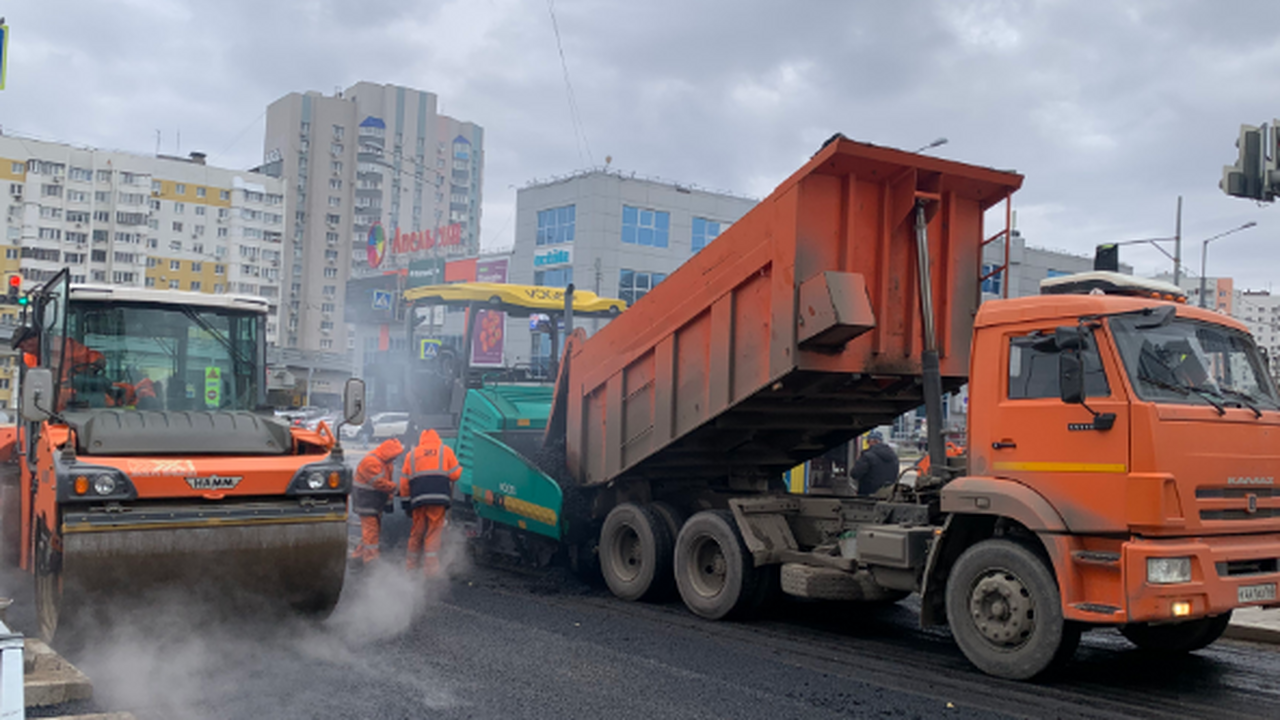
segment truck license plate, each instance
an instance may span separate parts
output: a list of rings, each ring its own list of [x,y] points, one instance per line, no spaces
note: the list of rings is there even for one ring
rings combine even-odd
[[[1238,601],[1241,603],[1250,603],[1276,600],[1277,596],[1277,585],[1274,583],[1265,584],[1238,586]]]

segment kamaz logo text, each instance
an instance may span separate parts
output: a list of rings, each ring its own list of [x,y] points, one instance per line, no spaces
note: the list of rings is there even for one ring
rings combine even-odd
[[[220,476],[213,475],[205,477],[190,477],[186,478],[187,484],[194,490],[225,490],[234,489],[243,478],[240,476]]]
[[[1274,477],[1267,477],[1227,477],[1227,485],[1274,485]]]

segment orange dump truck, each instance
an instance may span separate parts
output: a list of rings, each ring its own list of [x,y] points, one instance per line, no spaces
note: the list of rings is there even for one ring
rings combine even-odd
[[[302,611],[325,614],[335,605],[344,580],[350,476],[334,434],[323,425],[317,433],[287,426],[265,408],[267,303],[259,298],[110,287],[69,286],[66,270],[31,295],[28,323],[19,329],[13,344],[32,361],[21,373],[21,421],[0,438],[0,537],[5,561],[33,574],[39,632],[48,640],[62,627],[91,619],[100,593],[145,595],[169,587],[205,583],[215,601],[245,594],[285,602]],[[363,412],[363,386],[355,380],[347,387],[346,419],[358,422]]]
[[[1177,288],[1103,272],[1047,282],[1041,297],[980,302],[983,246],[1008,237],[1008,198],[1022,183],[1019,175],[862,144],[838,136],[740,221],[588,341],[576,333],[567,346],[544,445],[564,455],[542,465],[565,489],[561,525],[578,558],[595,556],[613,593],[632,600],[656,597],[675,586],[690,611],[711,619],[748,613],[778,591],[809,598],[885,601],[920,593],[925,624],[947,623],[966,657],[987,673],[1010,678],[1034,677],[1071,656],[1084,629],[1115,626],[1140,647],[1190,651],[1215,641],[1238,606],[1275,606],[1280,578],[1279,403],[1264,362],[1247,330],[1234,320],[1180,303]],[[788,469],[923,403],[929,412],[931,474],[884,497],[786,495],[778,480]],[[939,431],[942,393],[969,385],[967,457],[947,457]],[[984,240],[984,213],[1003,202],[1004,227]]]

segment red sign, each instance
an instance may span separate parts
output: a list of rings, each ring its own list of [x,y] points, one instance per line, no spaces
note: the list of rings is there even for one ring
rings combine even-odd
[[[474,258],[465,259],[448,262],[445,266],[444,280],[446,283],[461,282],[475,282],[477,279],[477,260]]]
[[[391,254],[402,254],[430,250],[438,246],[443,247],[458,246],[462,243],[461,225],[456,223],[439,228],[434,231],[428,230],[403,233],[396,227],[390,247]]]

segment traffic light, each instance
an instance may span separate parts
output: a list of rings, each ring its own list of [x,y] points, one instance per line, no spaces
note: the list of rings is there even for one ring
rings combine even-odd
[[[8,288],[6,304],[25,305],[25,298],[21,296],[21,287],[22,279],[21,275],[13,274],[8,277]]]
[[[1224,166],[1223,177],[1219,187],[1228,195],[1250,199],[1270,201],[1274,199],[1267,176],[1272,160],[1268,160],[1267,143],[1268,134],[1266,125],[1260,127],[1242,125],[1236,145],[1238,149],[1238,159],[1234,166]]]
[[[1098,244],[1095,252],[1094,271],[1106,271],[1119,272],[1118,253],[1118,244]]]

